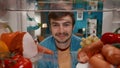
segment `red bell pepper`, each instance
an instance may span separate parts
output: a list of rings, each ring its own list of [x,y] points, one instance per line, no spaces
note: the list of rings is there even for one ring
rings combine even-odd
[[[101,38],[101,41],[105,44],[109,44],[120,43],[120,33],[117,32],[120,30],[120,26],[119,28],[114,31],[116,32],[111,33],[113,32],[108,32],[103,34]]]
[[[108,33],[103,34],[101,38],[101,41],[105,44],[111,44],[116,43],[120,43],[120,34],[117,34],[108,32]]]

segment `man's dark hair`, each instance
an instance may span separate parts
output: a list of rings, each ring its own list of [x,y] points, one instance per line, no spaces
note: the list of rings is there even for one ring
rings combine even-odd
[[[72,18],[73,26],[75,23],[74,13],[72,12],[50,12],[48,16],[48,20],[50,24],[50,19],[55,19],[55,20],[63,17],[68,15]]]

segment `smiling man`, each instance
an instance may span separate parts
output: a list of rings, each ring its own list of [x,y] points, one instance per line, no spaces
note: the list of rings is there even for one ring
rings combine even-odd
[[[72,33],[74,26],[75,22],[74,15],[72,12],[50,12],[48,17],[50,26],[51,34],[52,35],[48,37],[41,42],[40,41],[40,45],[41,45],[47,48],[52,50],[53,52],[54,50],[54,55],[48,56],[48,54],[46,58],[46,55],[43,55],[43,57],[40,61],[39,59],[38,66],[40,68],[40,67],[45,68],[75,68],[78,62],[77,59],[77,52],[80,47],[81,49],[80,43],[81,39],[73,34]],[[54,56],[54,58],[52,57],[50,56]],[[49,60],[44,60],[47,59]]]

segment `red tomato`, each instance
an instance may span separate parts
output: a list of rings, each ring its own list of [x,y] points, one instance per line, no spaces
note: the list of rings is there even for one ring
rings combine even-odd
[[[116,43],[116,35],[113,33],[104,33],[101,38],[101,41],[105,44],[111,44]]]
[[[19,55],[15,55],[15,56],[8,60],[5,60],[5,68],[32,68],[32,63],[29,59],[22,57],[24,56]]]
[[[120,43],[120,34],[115,35],[117,36],[116,42],[119,43]]]
[[[116,43],[120,43],[120,34],[119,34],[108,32],[109,33],[104,33],[101,38],[101,41],[105,44],[111,44]]]

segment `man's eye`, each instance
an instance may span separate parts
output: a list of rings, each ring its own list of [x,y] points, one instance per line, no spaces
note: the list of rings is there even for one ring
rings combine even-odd
[[[64,24],[64,26],[70,26],[70,24]]]
[[[54,27],[58,26],[60,25],[55,24],[51,25]]]

